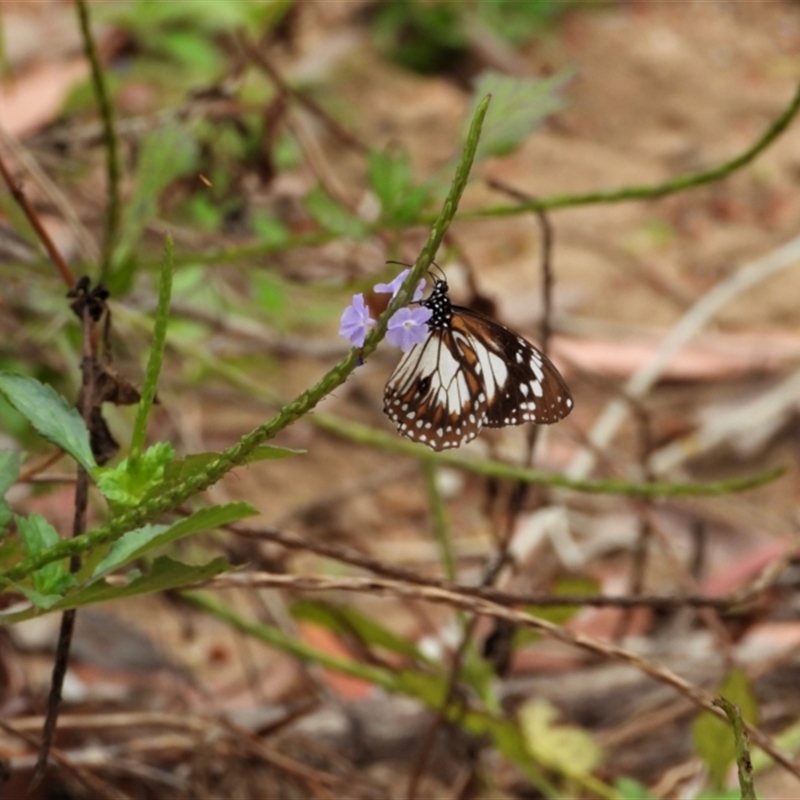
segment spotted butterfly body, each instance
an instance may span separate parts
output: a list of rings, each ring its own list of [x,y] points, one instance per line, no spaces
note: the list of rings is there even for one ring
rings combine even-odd
[[[428,338],[405,354],[386,384],[384,395],[384,411],[396,425],[400,434],[437,450],[457,447],[473,439],[484,426],[496,428],[527,423],[550,424],[565,418],[572,410],[573,400],[564,380],[547,357],[524,339],[490,318],[469,309],[452,305],[449,298],[447,282],[435,278],[432,294],[421,304],[431,310]]]

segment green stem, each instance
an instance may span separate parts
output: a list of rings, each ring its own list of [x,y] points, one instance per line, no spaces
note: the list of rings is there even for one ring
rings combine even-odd
[[[459,454],[453,451],[435,452],[425,446],[328,414],[316,413],[308,419],[318,427],[353,442],[413,457],[424,463],[432,463],[454,467],[471,473],[493,478],[505,479],[595,494],[612,494],[642,498],[654,498],[688,496],[713,496],[734,493],[758,487],[774,480],[785,473],[783,466],[768,469],[754,476],[701,483],[648,482],[644,483],[616,479],[594,480],[571,479],[559,474],[547,473],[525,467]]]
[[[77,0],[77,8],[85,54],[91,66],[92,82],[102,121],[106,152],[107,195],[103,245],[100,269],[100,281],[106,280],[111,264],[111,259],[118,234],[120,219],[120,168],[114,114],[106,84],[105,77],[91,30],[87,0]]]
[[[757,800],[753,780],[753,769],[747,737],[740,708],[722,696],[714,699],[713,704],[723,710],[731,725],[734,738],[741,800]]]
[[[164,253],[160,275],[159,296],[154,325],[153,336],[143,387],[132,434],[129,461],[129,466],[132,470],[144,447],[148,419],[155,398],[159,374],[163,359],[169,316],[173,271],[173,241],[171,235],[166,235]]]
[[[561,195],[533,200],[510,206],[497,206],[460,215],[459,219],[479,218],[515,215],[533,210],[550,210],[595,204],[613,203],[637,200],[651,200],[704,185],[727,177],[752,161],[765,150],[785,131],[800,109],[800,83],[791,101],[781,114],[771,123],[755,143],[741,154],[722,164],[706,171],[687,175],[660,184],[628,187],[618,189],[577,194]]]
[[[343,674],[362,679],[389,691],[397,691],[399,687],[396,675],[391,671],[359,662],[330,655],[286,634],[278,628],[254,621],[237,613],[224,604],[212,598],[208,593],[195,591],[183,591],[180,596],[239,631],[254,637],[268,645],[308,663],[331,669]]]
[[[23,578],[52,561],[112,542],[128,531],[140,527],[158,516],[179,506],[216,483],[226,474],[243,463],[254,449],[312,410],[322,399],[341,385],[366,355],[374,351],[385,334],[389,319],[396,310],[410,303],[416,284],[429,267],[454,216],[468,179],[489,101],[487,96],[477,107],[451,189],[410,274],[367,338],[360,352],[354,349],[316,384],[285,406],[274,418],[243,437],[234,445],[221,453],[217,459],[209,464],[205,472],[197,475],[130,510],[101,527],[68,541],[64,541],[38,556],[24,559],[13,567],[0,573],[0,585]]]
[[[456,562],[449,533],[449,529],[446,511],[442,496],[437,481],[437,465],[432,461],[426,461],[422,463],[423,472],[431,515],[431,524],[432,532],[440,551],[440,559],[445,576],[451,583],[456,581]]]

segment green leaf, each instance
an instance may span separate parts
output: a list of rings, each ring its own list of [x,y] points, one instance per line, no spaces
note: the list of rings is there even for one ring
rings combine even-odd
[[[174,457],[174,450],[170,444],[161,442],[153,445],[133,461],[127,457],[114,468],[98,468],[95,472],[98,489],[113,507],[126,508],[139,504],[148,492],[160,486],[164,479],[165,470]]]
[[[290,232],[286,225],[279,219],[271,214],[254,212],[251,216],[251,226],[256,236],[261,243],[276,246],[282,245],[287,242],[290,236]],[[261,273],[254,273],[257,275]]]
[[[49,611],[62,601],[64,596],[64,592],[74,584],[74,579],[71,581],[67,581],[57,587],[63,589],[63,591],[44,593],[23,584],[12,583],[15,589],[25,596],[34,607],[42,611]],[[65,578],[69,578],[72,576],[66,575]]]
[[[514,150],[549,116],[563,108],[567,103],[558,93],[574,74],[573,69],[566,69],[548,78],[540,79],[505,75],[491,71],[484,72],[477,80],[473,96],[473,107],[467,119],[471,118],[478,103],[488,94],[492,96],[476,158],[506,155]]]
[[[6,450],[0,450],[0,534],[6,529],[12,517],[12,513],[10,508],[5,500],[5,494],[14,483],[18,477],[23,458],[21,454]]]
[[[619,800],[655,800],[654,796],[648,791],[647,787],[635,780],[623,777],[616,780],[615,787],[619,796]]]
[[[183,30],[165,32],[160,38],[160,44],[162,49],[177,62],[189,68],[196,80],[210,80],[221,71],[223,64],[223,58],[220,50],[210,39],[198,32]]]
[[[468,52],[468,40],[463,30],[459,4],[448,2],[410,2],[406,0],[384,0],[376,5],[373,21],[373,31],[379,48],[403,66],[424,74],[431,74],[451,68]]]
[[[530,0],[524,3],[517,0],[493,0],[476,5],[476,10],[481,24],[494,30],[516,47],[519,47],[543,31],[559,14],[566,13],[570,8],[571,2],[563,0]]]
[[[231,565],[222,557],[217,558],[207,564],[195,566],[175,561],[167,557],[159,557],[154,561],[152,569],[147,574],[142,574],[135,570],[129,574],[127,583],[123,585],[115,584],[111,585],[104,580],[98,580],[60,599],[58,603],[49,606],[49,610],[66,610],[113,600],[123,599],[139,595],[171,590],[205,582],[215,576],[231,569]],[[43,613],[37,608],[16,612],[0,614],[0,625],[10,625],[39,616]]]
[[[161,556],[154,561],[152,569],[144,575],[134,574],[125,586],[109,585],[103,580],[94,582],[82,590],[66,598],[59,608],[68,608],[173,589],[203,582],[233,568],[225,558],[219,557],[204,565],[191,565],[176,561],[166,556]]]
[[[557,579],[552,588],[552,594],[556,596],[569,596],[573,595],[586,596],[597,594],[599,590],[599,584],[595,581],[581,576],[567,576]],[[563,625],[581,610],[582,606],[537,606],[533,605],[525,608],[527,613],[558,625]],[[514,640],[514,649],[541,639],[541,634],[531,629],[519,628],[515,631]]]
[[[43,437],[68,453],[88,472],[97,466],[90,447],[88,431],[78,411],[50,387],[30,377],[0,372],[0,391],[12,406],[24,416]]]
[[[500,705],[495,688],[497,684],[497,675],[495,667],[480,653],[479,649],[471,644],[467,649],[463,661],[461,675],[465,684],[470,687],[489,709],[495,712],[500,711]]]
[[[23,546],[27,558],[36,557],[58,543],[60,539],[57,531],[45,518],[38,514],[31,514],[26,517],[15,515],[15,520]],[[57,593],[56,589],[61,587],[61,578],[67,574],[67,566],[64,560],[49,563],[32,574],[33,587],[37,592],[45,595]]]
[[[256,514],[257,510],[247,503],[239,502],[199,510],[188,517],[170,526],[150,525],[128,532],[111,545],[109,552],[97,566],[93,574],[94,578],[104,575],[150,552],[191,534],[225,525]]]
[[[415,221],[430,198],[430,187],[415,185],[412,171],[407,153],[393,154],[385,151],[369,153],[369,182],[381,204],[381,217],[384,222],[397,227],[405,226]]]
[[[397,635],[371,618],[351,607],[322,601],[304,599],[292,604],[291,613],[295,619],[311,622],[334,632],[348,636],[355,634],[362,643],[381,648],[417,660],[428,661],[413,643]]]
[[[708,712],[704,711],[697,716],[693,725],[693,736],[697,753],[707,766],[715,789],[722,790],[730,767],[735,761],[736,753],[733,733],[728,723]],[[738,669],[733,669],[728,675],[718,693],[740,708],[743,720],[756,724],[758,716],[758,705],[746,674]]]
[[[278,276],[270,273],[258,272],[252,275],[251,282],[253,297],[260,310],[273,321],[282,314],[287,305],[288,294],[286,283]]]
[[[197,158],[197,148],[195,140],[186,128],[176,123],[148,132],[141,141],[133,195],[126,205],[121,234],[114,256],[114,263],[117,268],[125,263],[133,252],[146,226],[157,216],[159,198],[163,190],[178,177],[188,173],[194,168]]]
[[[357,239],[364,239],[368,233],[368,227],[358,218],[332,198],[321,186],[317,186],[304,198],[304,204],[307,211],[322,228],[344,238]]]
[[[587,732],[577,727],[556,724],[560,712],[546,700],[537,699],[526,702],[519,711],[520,726],[529,752],[542,764],[566,775],[576,777],[584,777],[590,775],[602,762],[602,751]]]
[[[170,485],[184,482],[198,474],[204,473],[209,465],[219,458],[219,454],[214,452],[193,454],[171,462],[166,468],[164,475],[165,481]],[[279,459],[296,455],[305,454],[305,450],[263,445],[254,449],[242,463],[249,464],[261,461]]]

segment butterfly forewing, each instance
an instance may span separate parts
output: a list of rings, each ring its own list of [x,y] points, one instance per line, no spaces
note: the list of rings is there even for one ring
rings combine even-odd
[[[475,438],[483,426],[500,427],[525,423],[550,424],[566,417],[572,409],[573,401],[565,382],[552,363],[529,342],[488,317],[450,304],[446,282],[436,279],[432,295],[422,304],[432,310],[428,338],[404,355],[387,383],[384,394],[384,411],[396,425],[399,433],[436,450],[457,447]]]
[[[551,424],[565,418],[572,409],[573,403],[570,391],[557,369],[540,351],[523,338],[491,319],[465,308],[454,307],[453,324],[454,329],[464,328],[467,336],[481,342],[482,365],[488,405],[484,426],[501,427],[526,423]]]

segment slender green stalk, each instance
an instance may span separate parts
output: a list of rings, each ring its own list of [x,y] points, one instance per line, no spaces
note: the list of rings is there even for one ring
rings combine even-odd
[[[100,270],[100,281],[106,280],[110,269],[113,251],[118,235],[121,214],[120,191],[120,166],[113,108],[111,104],[104,74],[91,30],[87,0],[77,0],[76,4],[85,53],[91,68],[92,82],[102,121],[106,152],[107,196],[103,243]]]
[[[691,496],[713,496],[734,493],[758,487],[774,480],[783,475],[785,470],[781,467],[769,469],[750,477],[708,482],[681,483],[663,482],[640,483],[618,479],[593,480],[571,479],[559,474],[543,472],[525,467],[459,454],[453,451],[435,452],[423,445],[327,414],[317,413],[308,419],[313,424],[349,441],[413,457],[424,463],[434,463],[458,468],[471,473],[493,478],[513,480],[532,484],[543,485],[595,494],[613,494],[643,498]]]
[[[753,780],[753,765],[751,759],[748,741],[740,708],[723,697],[718,697],[712,703],[722,709],[729,720],[734,738],[741,800],[757,800]]]
[[[405,694],[436,710],[440,709],[444,684],[441,676],[424,674],[413,669],[390,670],[330,655],[293,638],[275,628],[246,618],[203,592],[185,591],[181,595],[199,607],[241,632],[255,637],[269,645],[305,661],[365,680],[390,692]],[[461,703],[454,703],[442,709],[446,719],[474,736],[492,736],[499,750],[512,760],[545,795],[556,799],[559,795],[552,783],[544,776],[539,766],[528,755],[523,741],[515,724],[483,710],[463,707]],[[607,791],[602,791],[603,783],[592,784],[600,797],[612,797]]]
[[[738,156],[712,169],[679,177],[661,184],[627,187],[618,189],[577,194],[561,195],[533,200],[510,206],[497,206],[460,215],[459,219],[505,216],[515,215],[533,210],[550,210],[595,204],[603,204],[639,200],[652,200],[707,184],[727,177],[751,162],[771,145],[788,127],[800,109],[800,83],[790,102],[778,117],[772,121],[756,142]]]
[[[156,394],[158,379],[163,359],[169,316],[173,271],[173,241],[171,236],[167,235],[164,247],[164,255],[160,275],[159,296],[154,323],[153,336],[143,387],[132,434],[129,462],[131,469],[143,450],[149,416]]]
[[[216,617],[240,632],[253,636],[266,644],[306,662],[337,671],[337,672],[365,680],[388,691],[396,691],[400,688],[395,672],[353,660],[337,657],[309,645],[285,633],[277,628],[246,618],[212,597],[209,593],[196,591],[183,591],[181,596],[200,608]]]
[[[429,267],[454,216],[467,182],[490,98],[486,97],[477,107],[466,143],[454,180],[439,217],[433,225],[428,238],[406,281],[368,336],[360,352],[354,349],[316,384],[285,406],[274,418],[243,437],[234,445],[221,453],[217,459],[209,464],[204,474],[199,474],[130,510],[103,526],[74,539],[62,542],[39,556],[25,559],[13,567],[0,573],[0,586],[28,575],[48,563],[113,541],[126,532],[141,526],[158,516],[183,504],[190,498],[213,485],[234,468],[244,463],[252,451],[314,408],[322,399],[344,383],[363,357],[374,351],[385,334],[389,319],[397,310],[410,302],[417,283]]]
[[[437,465],[432,461],[425,461],[422,465],[424,478],[431,515],[431,526],[433,535],[439,548],[442,567],[446,578],[455,583],[456,577],[455,557],[453,551],[445,505],[437,481]]]

